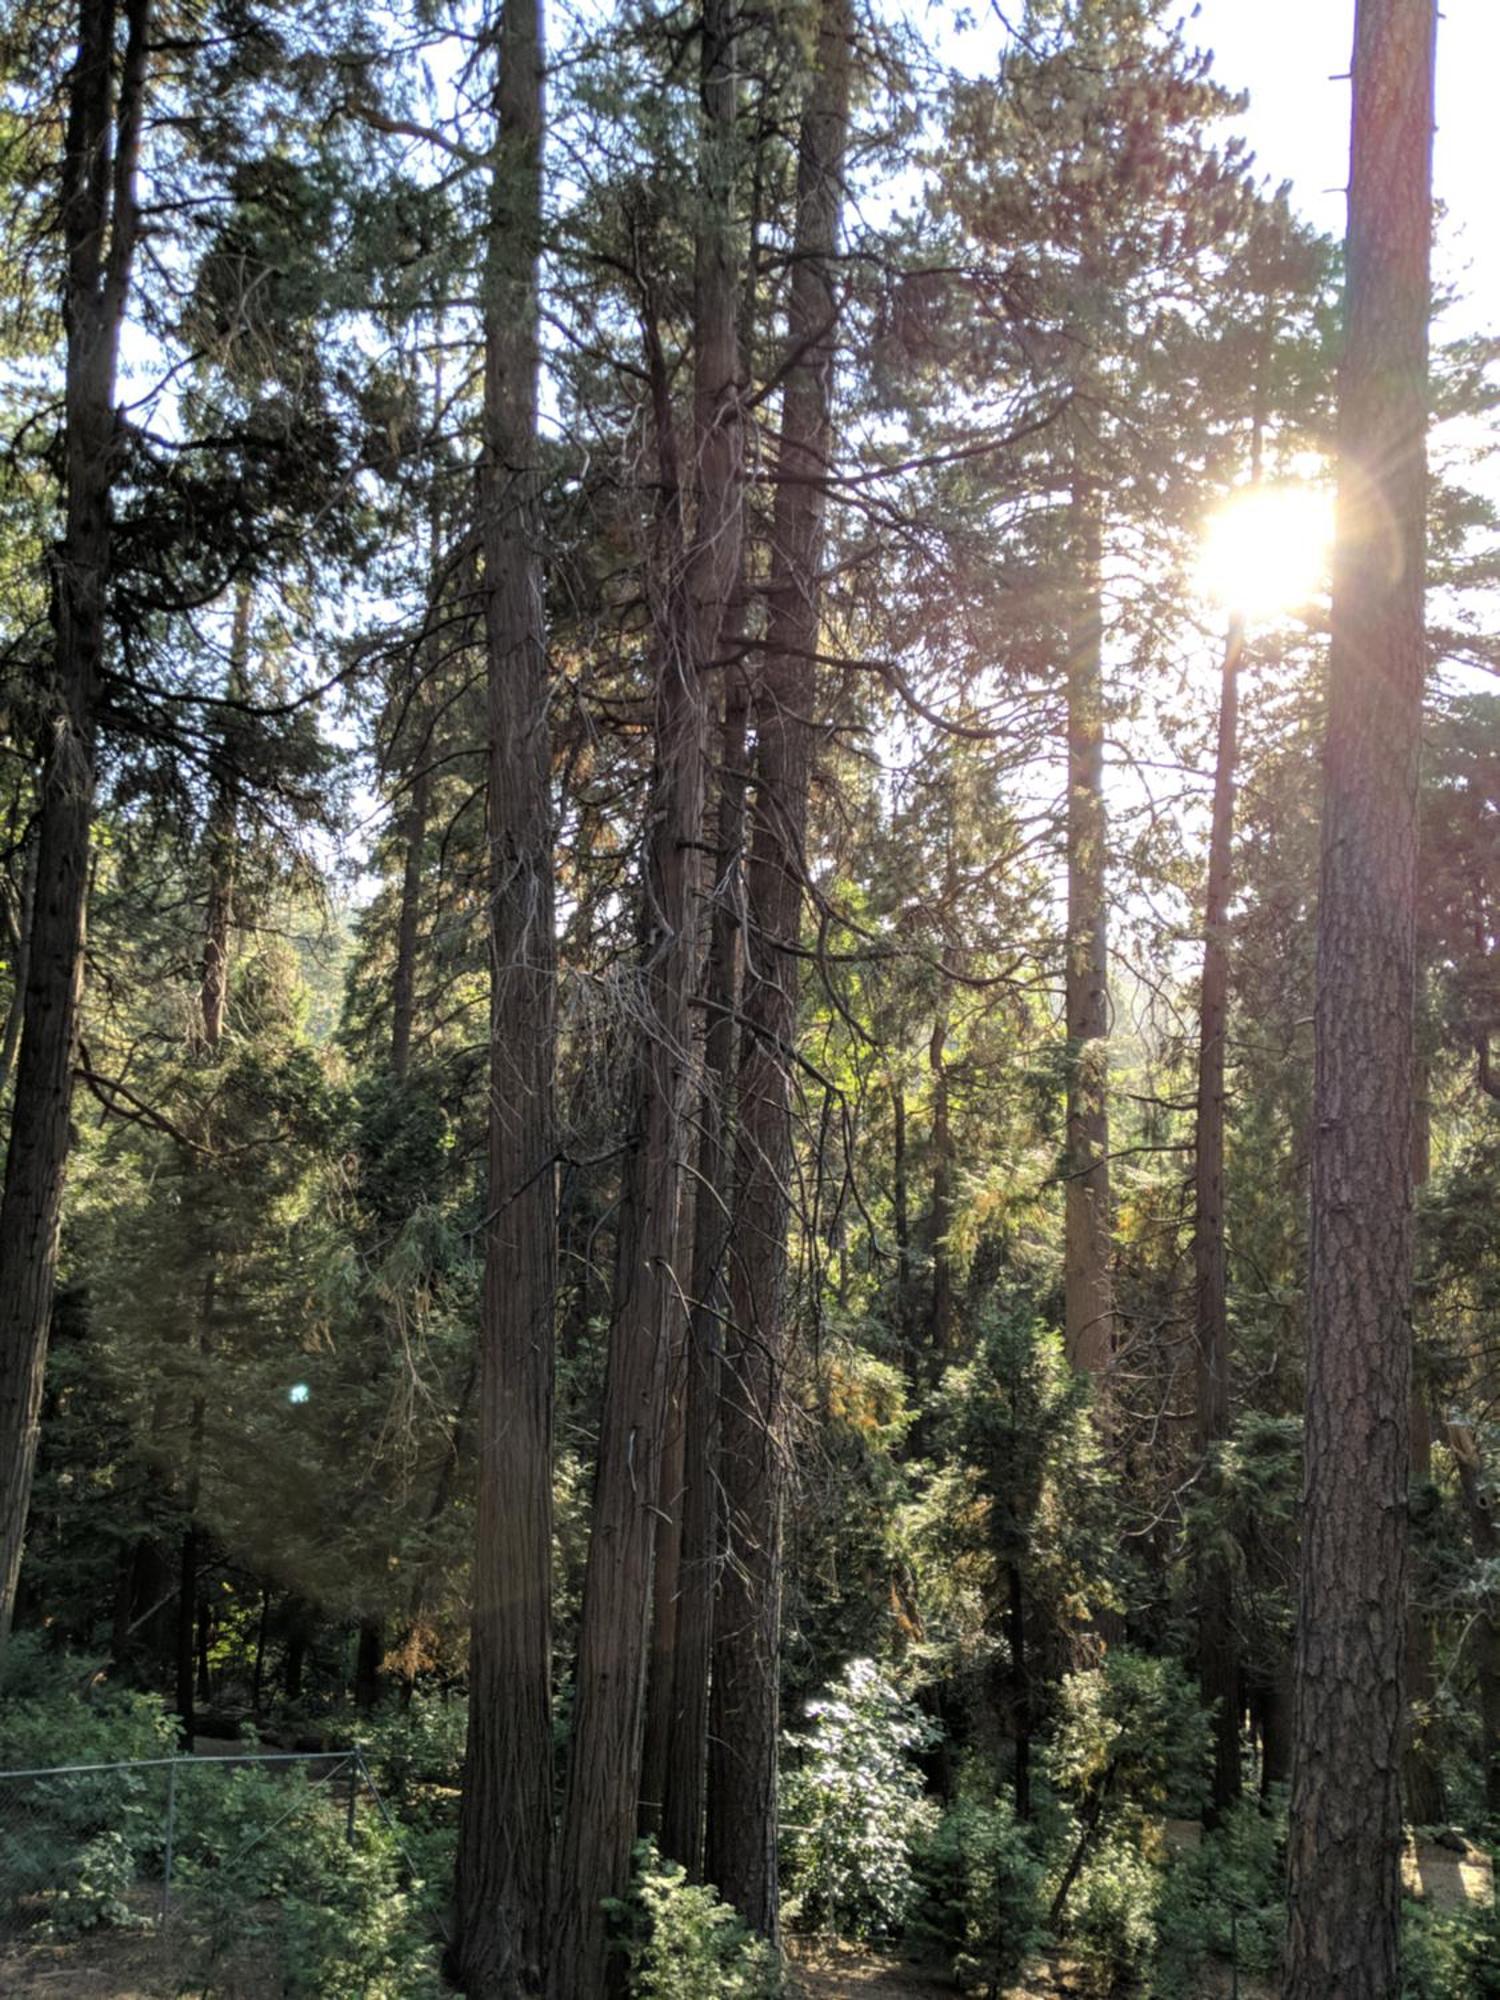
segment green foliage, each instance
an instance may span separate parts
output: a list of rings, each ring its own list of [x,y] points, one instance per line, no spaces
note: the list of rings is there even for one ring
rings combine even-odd
[[[962,1987],[992,1990],[1013,1980],[1044,1936],[1043,1868],[1026,1829],[1017,1821],[1007,1799],[964,1798],[945,1812],[914,1858],[921,1894],[908,1931],[913,1938],[940,1951]]]
[[[934,1815],[910,1756],[936,1740],[936,1730],[869,1660],[855,1660],[827,1696],[807,1705],[813,1727],[806,1735],[787,1738],[791,1761],[783,1776],[781,1812],[790,1919],[809,1927],[823,1926],[850,1937],[880,1936],[898,1931],[917,1893],[912,1847],[932,1826]]]
[[[1174,1857],[1167,1871],[1158,1912],[1160,1948],[1153,1989],[1164,2000],[1193,2000],[1202,1990],[1205,1964],[1211,1959],[1237,1963],[1241,1971],[1267,1977],[1276,1971],[1284,1927],[1284,1871],[1285,1797],[1269,1811],[1257,1800],[1243,1799],[1200,1844]]]
[[[629,1901],[615,1909],[617,1941],[627,1956],[633,2000],[779,2000],[783,1987],[777,1957],[768,1944],[752,1935],[734,1911],[718,1900],[711,1887],[690,1884],[681,1866],[661,1860],[652,1842],[638,1844],[634,1879]]]
[[[1062,1690],[1062,1722],[1046,1756],[1049,1773],[1056,1788],[1084,1810],[1096,1799],[1137,1820],[1145,1813],[1196,1813],[1203,1803],[1210,1750],[1209,1724],[1194,1684],[1180,1663],[1118,1647],[1110,1649],[1103,1667],[1068,1675]]]
[[[151,1918],[131,1908],[128,1898],[136,1879],[137,1857],[125,1832],[107,1829],[91,1836],[64,1864],[62,1886],[45,1892],[45,1934],[62,1941],[101,1927],[146,1928]]]
[[[1137,1979],[1148,1966],[1157,1942],[1156,1905],[1161,1883],[1160,1872],[1142,1850],[1136,1830],[1121,1825],[1106,1836],[1078,1877],[1069,1901],[1068,1947],[1084,1964],[1098,1994],[1111,1994],[1125,1982]]]
[[[461,1779],[469,1711],[466,1700],[417,1695],[408,1703],[387,1705],[360,1719],[358,1734],[371,1777],[382,1796],[409,1798],[414,1787],[455,1787]]]
[[[1444,1911],[1410,1898],[1403,1903],[1402,1952],[1402,1983],[1400,2000],[1449,2000],[1462,1994],[1465,2000],[1494,2000],[1500,1993],[1500,1929],[1492,1906]]]
[[[406,1883],[404,1858],[388,1828],[369,1811],[359,1813],[356,1840],[349,1844],[343,1799],[298,1768],[286,1773],[246,1766],[226,1776],[200,1768],[179,1775],[181,1843],[173,1882],[210,1964],[250,1947],[276,1967],[281,1992],[289,1996],[367,1995],[369,2000],[412,2000],[441,1991],[423,1905],[429,1886],[421,1878]]]
[[[58,1651],[38,1633],[15,1632],[0,1659],[0,1770],[49,1768],[62,1764],[101,1764],[168,1756],[176,1749],[176,1725],[159,1698],[100,1681],[97,1665]]]

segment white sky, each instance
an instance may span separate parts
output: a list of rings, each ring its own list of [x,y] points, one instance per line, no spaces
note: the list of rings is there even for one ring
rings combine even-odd
[[[1294,185],[1296,206],[1313,222],[1337,237],[1343,233],[1349,123],[1348,71],[1355,0],[1203,0],[1190,36],[1216,53],[1215,73],[1226,86],[1250,91],[1250,106],[1241,123],[1264,173]],[[1449,212],[1437,274],[1468,295],[1447,323],[1452,331],[1500,330],[1500,200],[1496,200],[1494,81],[1500,66],[1500,0],[1449,0],[1440,22],[1437,58],[1438,126],[1435,168],[1437,194]]]

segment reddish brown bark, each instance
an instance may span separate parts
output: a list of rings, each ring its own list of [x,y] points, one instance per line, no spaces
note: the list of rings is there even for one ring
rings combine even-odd
[[[684,1327],[687,1272],[680,1242],[682,1164],[688,1131],[698,930],[696,902],[703,823],[709,691],[740,569],[744,445],[736,313],[738,292],[732,195],[736,140],[735,13],[728,0],[708,0],[701,27],[700,208],[695,261],[692,523],[681,535],[672,419],[649,309],[646,330],[666,499],[661,524],[665,575],[659,579],[655,756],[645,857],[638,1108],[626,1179],[592,1521],[575,1676],[575,1725],[562,1827],[548,1988],[554,2000],[580,2000],[606,1991],[605,1903],[625,1890],[639,1805],[646,1669],[670,1359]]]
[[[1401,1797],[1410,1389],[1411,1179],[1417,785],[1424,667],[1424,536],[1435,7],[1432,0],[1359,0],[1356,13],[1344,351],[1339,398],[1340,459],[1318,924],[1309,1335],[1289,1866],[1289,1920],[1284,2000],[1385,2000],[1399,1988]]]
[[[792,283],[788,317],[790,353],[781,424],[766,649],[757,694],[758,745],[747,888],[747,926],[736,1148],[736,1197],[730,1321],[725,1340],[720,1442],[726,1545],[714,1631],[707,1876],[755,1929],[774,1940],[778,1934],[776,1791],[779,1738],[780,1585],[788,1202],[792,1147],[793,1079],[789,1060],[797,1025],[797,943],[801,924],[827,487],[833,440],[833,372],[838,313],[832,264],[838,243],[849,116],[851,18],[847,0],[825,0],[820,14],[816,74],[801,131]]]
[[[95,772],[96,708],[103,664],[111,543],[111,497],[117,459],[116,377],[119,346],[138,231],[136,176],[148,65],[149,0],[124,0],[125,46],[116,63],[117,0],[80,0],[76,59],[70,80],[60,211],[65,253],[63,319],[66,338],[63,445],[65,528],[52,562],[53,653],[36,701],[43,719],[35,890],[24,1011],[0,1216],[0,1646],[8,1636],[16,1595],[36,1453],[69,1137],[69,1113],[80,995]]]
[[[470,1713],[457,1868],[457,1962],[469,1995],[494,2000],[539,1990],[552,1850],[551,1636],[553,1317],[556,1284],[554,1078],[556,956],[548,685],[538,525],[537,423],[544,30],[538,0],[503,0],[490,32],[495,132],[484,269],[484,445],[480,471],[480,535],[489,725],[487,784],[491,962],[488,1187],[478,1373],[478,1513],[470,1645]]]

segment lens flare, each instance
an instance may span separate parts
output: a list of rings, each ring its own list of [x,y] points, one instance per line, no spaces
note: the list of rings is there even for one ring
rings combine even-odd
[[[1196,578],[1202,594],[1220,607],[1254,620],[1298,610],[1319,594],[1326,583],[1333,535],[1333,497],[1329,491],[1311,484],[1287,482],[1242,488],[1209,519],[1202,539]]]

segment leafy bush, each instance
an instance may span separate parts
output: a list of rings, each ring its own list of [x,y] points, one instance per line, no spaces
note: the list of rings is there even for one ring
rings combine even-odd
[[[1159,1906],[1160,1946],[1155,1987],[1162,2000],[1194,2000],[1203,1990],[1205,1964],[1211,1959],[1237,1963],[1240,1971],[1271,1978],[1276,1973],[1284,1925],[1284,1874],[1282,1852],[1285,1824],[1284,1794],[1269,1812],[1257,1801],[1246,1798],[1226,1814],[1221,1825],[1194,1848],[1174,1858],[1169,1867]]]
[[[348,1844],[343,1804],[298,1769],[282,1774],[245,1766],[228,1776],[197,1769],[180,1797],[180,1858],[174,1869],[175,1895],[202,1938],[209,1965],[252,1945],[273,1962],[286,1996],[364,1996],[364,2000],[411,2000],[441,1991],[423,1912],[424,1881],[403,1885],[404,1859],[385,1826],[362,1814],[355,1844]]]
[[[1096,1991],[1106,1995],[1139,1978],[1153,1955],[1157,1940],[1156,1904],[1161,1885],[1161,1873],[1144,1852],[1136,1830],[1122,1824],[1095,1849],[1075,1882],[1069,1905],[1068,1946],[1083,1963]]]
[[[940,1951],[961,1987],[994,1990],[1013,1981],[1043,1937],[1042,1865],[1007,1799],[962,1801],[945,1813],[914,1859],[922,1895],[909,1927],[909,1936]]]
[[[1410,1898],[1403,1905],[1401,2000],[1452,2000],[1452,1996],[1464,1995],[1466,2000],[1495,2000],[1500,1994],[1500,1931],[1493,1908],[1477,1906],[1471,1909],[1443,1910]]]
[[[829,1695],[808,1705],[811,1732],[787,1738],[792,1760],[782,1777],[781,1822],[789,1892],[788,1915],[802,1924],[828,1926],[851,1938],[885,1935],[898,1931],[917,1892],[911,1849],[936,1821],[935,1809],[923,1799],[921,1778],[910,1755],[936,1740],[936,1730],[868,1660],[855,1660]]]
[[[100,1927],[146,1928],[152,1919],[132,1909],[127,1899],[136,1879],[136,1857],[124,1832],[104,1831],[95,1834],[65,1862],[62,1886],[43,1894],[47,1913],[44,1924],[46,1935],[60,1939],[72,1938]]]
[[[0,1847],[0,1915],[45,1922],[54,1935],[72,1935],[105,1924],[132,1920],[125,1896],[141,1866],[160,1846],[165,1779],[162,1771],[103,1768],[4,1780],[0,1800],[8,1835]],[[44,1646],[34,1634],[15,1634],[6,1651],[0,1683],[0,1771],[47,1771],[59,1765],[114,1766],[136,1759],[165,1758],[175,1749],[175,1725],[156,1698],[95,1685],[90,1667]]]
[[[459,1787],[465,1750],[468,1710],[466,1701],[417,1694],[406,1706],[387,1705],[361,1718],[356,1730],[373,1783],[386,1798],[404,1798],[414,1787]]]
[[[629,1961],[631,1994],[638,2000],[777,2000],[783,1990],[777,1958],[770,1946],[750,1934],[736,1912],[719,1901],[711,1887],[690,1884],[681,1866],[661,1860],[652,1842],[642,1842],[636,1850],[636,1871],[629,1901],[616,1910],[617,1940]]]

